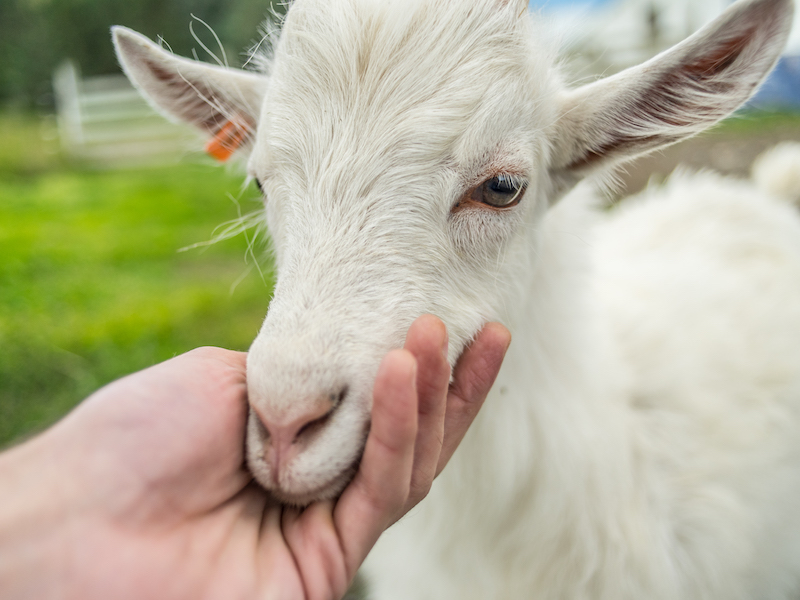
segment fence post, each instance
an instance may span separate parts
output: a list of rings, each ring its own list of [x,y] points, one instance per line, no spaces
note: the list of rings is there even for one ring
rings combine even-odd
[[[66,151],[71,153],[84,142],[80,104],[80,78],[78,69],[74,62],[66,60],[55,71],[53,79],[53,86],[55,94],[57,111],[57,121],[62,145]]]

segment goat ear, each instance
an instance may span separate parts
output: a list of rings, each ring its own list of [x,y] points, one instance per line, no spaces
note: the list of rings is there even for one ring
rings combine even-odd
[[[113,39],[119,61],[125,73],[142,95],[160,112],[171,119],[188,123],[213,137],[206,150],[221,161],[227,159],[236,149],[250,145],[253,139],[263,98],[266,91],[267,81],[266,76],[230,68],[217,66],[179,57],[163,49],[144,36],[126,28],[117,26],[112,28]]]
[[[502,4],[511,4],[518,12],[520,16],[528,10],[529,6],[529,0],[502,0]]]
[[[774,66],[785,44],[792,22],[793,6],[791,0],[744,0],[735,4],[709,25],[685,41],[648,62],[608,78],[566,93],[560,107],[561,115],[555,131],[555,150],[551,169],[556,179],[568,185],[600,166],[607,166],[673,143],[702,131],[727,116],[749,99]]]

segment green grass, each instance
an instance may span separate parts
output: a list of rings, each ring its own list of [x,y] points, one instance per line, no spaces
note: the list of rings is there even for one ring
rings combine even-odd
[[[87,171],[65,165],[54,150],[37,140],[20,151],[31,159],[0,155],[0,446],[49,425],[95,389],[116,378],[200,345],[213,345],[246,350],[266,312],[272,285],[268,272],[264,279],[246,263],[247,243],[243,235],[205,248],[178,252],[183,247],[209,240],[215,227],[237,217],[237,206],[227,195],[239,196],[242,177],[216,167],[189,164],[174,168],[121,171]],[[25,124],[0,120],[0,135],[13,128],[19,134],[1,138],[25,145]],[[247,212],[258,209],[255,191],[243,193],[242,210]],[[33,138],[35,131],[29,122],[27,128]]]
[[[767,134],[780,131],[791,130],[800,130],[800,113],[786,112],[763,112],[751,110],[742,110],[722,122],[712,130],[712,134],[743,136],[762,134]]]

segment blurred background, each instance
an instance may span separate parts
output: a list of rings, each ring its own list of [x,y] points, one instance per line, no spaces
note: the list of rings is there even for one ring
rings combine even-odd
[[[285,9],[280,0],[137,0],[0,0],[0,447],[47,426],[98,387],[111,380],[197,346],[210,344],[245,350],[253,338],[267,309],[273,280],[261,230],[251,228],[234,236],[259,208],[257,191],[243,187],[241,173],[233,167],[219,167],[201,153],[202,141],[185,128],[166,123],[139,98],[119,72],[110,41],[109,26],[122,23],[155,39],[162,38],[178,54],[210,60],[202,45],[218,50],[215,31],[232,66],[242,65],[248,49],[261,40],[260,23]],[[531,2],[531,11],[541,13],[561,39],[574,82],[588,81],[644,60],[688,36],[723,10],[728,0],[544,0]],[[800,139],[800,40],[795,34],[779,67],[752,104],[714,131],[633,164],[624,176],[619,195],[640,190],[650,179],[661,180],[680,162],[744,176],[756,154],[784,139]]]

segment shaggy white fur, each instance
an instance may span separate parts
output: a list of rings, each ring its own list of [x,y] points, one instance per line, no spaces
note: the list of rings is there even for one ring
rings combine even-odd
[[[800,314],[800,222],[794,208],[755,189],[752,185],[709,174],[678,174],[662,189],[651,189],[605,215],[592,210],[592,190],[575,190],[545,216],[538,273],[528,281],[530,299],[504,317],[516,333],[513,348],[489,401],[427,501],[380,541],[366,565],[377,599],[426,598],[631,598],[796,598],[800,587],[800,519],[795,499],[800,491]]]
[[[752,167],[752,178],[760,188],[776,196],[785,198],[800,206],[800,143],[788,141],[779,144],[764,153],[757,158]]]
[[[491,398],[427,500],[384,536],[366,564],[374,599],[773,599],[797,597],[800,586],[800,359],[800,220],[792,207],[749,185],[708,175],[676,175],[664,189],[650,190],[609,213],[598,210],[590,186],[576,182],[631,157],[691,135],[727,115],[748,98],[773,66],[786,39],[793,9],[790,0],[742,0],[694,37],[644,65],[573,91],[564,86],[542,29],[524,14],[524,0],[297,0],[291,8],[265,74],[244,73],[174,57],[132,31],[115,29],[115,41],[124,69],[145,95],[169,114],[216,136],[231,122],[241,131],[250,174],[262,184],[278,268],[275,298],[248,358],[249,422],[248,462],[256,478],[279,498],[297,504],[338,494],[357,465],[368,423],[373,377],[384,352],[401,344],[409,323],[423,312],[438,314],[448,326],[453,361],[487,319],[499,318],[512,329],[515,339]]]

